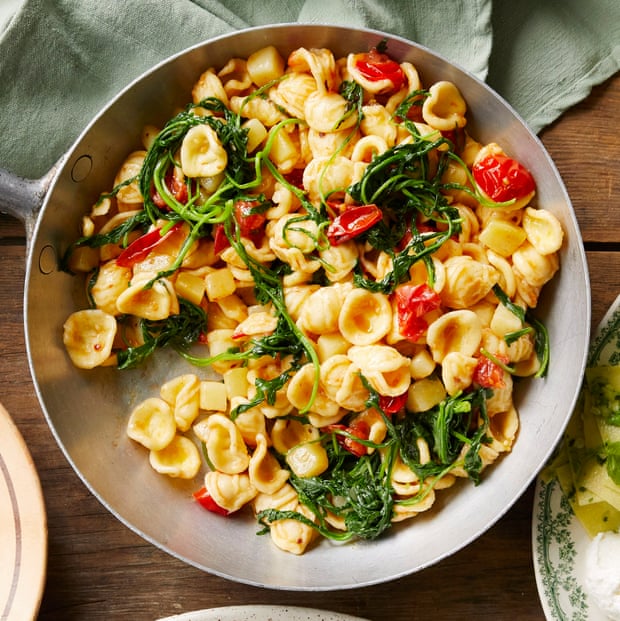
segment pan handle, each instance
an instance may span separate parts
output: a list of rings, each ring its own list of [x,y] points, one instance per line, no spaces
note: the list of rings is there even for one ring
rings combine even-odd
[[[38,214],[42,206],[45,196],[57,169],[57,164],[42,177],[35,180],[22,178],[0,167],[0,212],[7,213],[23,221],[26,229],[27,240],[31,240]]]

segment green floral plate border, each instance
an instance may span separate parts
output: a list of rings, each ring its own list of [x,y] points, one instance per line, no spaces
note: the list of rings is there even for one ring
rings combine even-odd
[[[547,484],[538,477],[535,493],[532,521],[532,540],[534,569],[538,591],[542,606],[548,621],[606,621],[606,617],[589,598],[584,589],[585,567],[585,554],[590,541],[588,535],[574,516],[570,506],[557,481],[553,480]],[[599,364],[620,365],[620,296],[618,296],[605,315],[594,335],[590,346],[588,366]]]

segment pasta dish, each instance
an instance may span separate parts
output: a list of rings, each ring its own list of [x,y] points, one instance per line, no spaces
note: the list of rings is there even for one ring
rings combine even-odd
[[[377,538],[392,525],[431,509],[438,493],[464,478],[480,484],[484,469],[510,450],[518,435],[519,417],[513,402],[513,384],[521,378],[545,376],[550,352],[545,327],[533,314],[542,288],[557,272],[564,232],[553,213],[535,204],[536,184],[530,172],[497,143],[480,143],[467,130],[467,104],[455,83],[445,80],[423,85],[413,63],[393,61],[384,45],[338,58],[328,49],[297,49],[285,57],[271,45],[198,76],[189,103],[162,127],[144,126],[140,147],[128,154],[111,183],[83,218],[81,236],[65,253],[64,269],[85,276],[89,307],[75,311],[64,323],[63,342],[74,365],[82,370],[103,366],[134,368],[163,347],[175,349],[190,365],[127,413],[127,437],[142,447],[157,474],[201,480],[191,501],[225,517],[252,510],[262,530],[280,549],[300,555],[322,537],[337,541]]]

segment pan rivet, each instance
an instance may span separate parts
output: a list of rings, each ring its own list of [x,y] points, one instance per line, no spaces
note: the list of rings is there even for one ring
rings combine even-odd
[[[74,182],[80,182],[84,180],[89,174],[91,172],[93,163],[90,155],[81,155],[75,162],[71,170],[71,177]]]
[[[41,250],[39,257],[39,269],[42,274],[49,274],[55,271],[57,267],[57,259],[55,249],[50,245],[45,245]]]

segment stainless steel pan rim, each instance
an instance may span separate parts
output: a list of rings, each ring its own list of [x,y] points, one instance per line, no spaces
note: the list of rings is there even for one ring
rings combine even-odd
[[[321,25],[283,24],[249,29],[218,37],[177,54],[139,77],[103,108],[49,175],[35,183],[12,186],[26,205],[19,208],[13,199],[0,205],[25,220],[30,238],[24,302],[24,316],[28,357],[37,395],[54,437],[82,481],[107,509],[129,528],[159,548],[197,568],[239,582],[276,589],[324,591],[372,585],[408,575],[440,561],[469,544],[499,520],[535,478],[561,436],[577,397],[589,341],[590,305],[587,265],[577,222],[559,174],[539,140],[509,106],[478,79],[423,47],[380,31]],[[531,169],[538,181],[538,202],[555,213],[565,227],[566,243],[561,255],[562,271],[545,291],[538,312],[548,325],[552,341],[552,365],[547,380],[531,381],[516,394],[522,427],[513,451],[488,470],[478,488],[466,482],[443,494],[430,513],[398,526],[379,540],[338,546],[326,541],[299,558],[276,550],[267,537],[255,537],[257,526],[251,518],[227,520],[208,514],[190,499],[196,484],[164,479],[151,471],[145,453],[124,437],[124,421],[132,403],[155,390],[170,371],[172,359],[165,355],[143,369],[119,373],[111,368],[82,372],[70,366],[62,345],[62,323],[84,299],[79,281],[57,270],[57,257],[77,234],[80,217],[112,180],[125,155],[139,144],[139,132],[145,123],[160,124],[189,99],[190,86],[208,66],[220,66],[231,56],[244,56],[269,43],[286,52],[298,47],[329,47],[339,54],[367,49],[385,38],[390,54],[400,60],[410,60],[418,67],[423,81],[442,79],[455,81],[469,105],[469,131],[482,141],[495,140]],[[39,214],[35,213],[44,192],[48,191]]]

